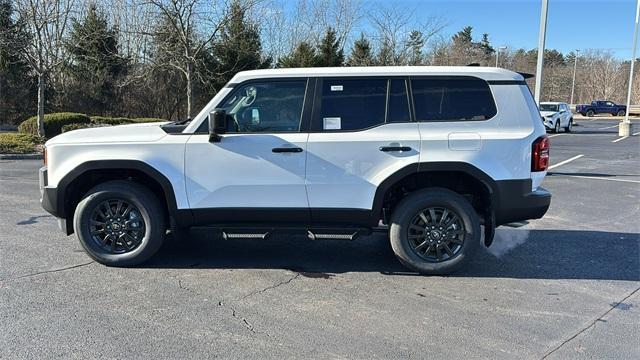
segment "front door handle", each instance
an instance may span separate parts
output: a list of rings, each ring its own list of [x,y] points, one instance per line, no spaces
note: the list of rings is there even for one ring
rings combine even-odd
[[[402,152],[411,151],[412,149],[411,147],[407,146],[383,146],[379,148],[380,151],[387,152]]]
[[[273,148],[272,151],[274,153],[299,153],[303,151],[303,149],[299,147],[276,147],[278,148]]]

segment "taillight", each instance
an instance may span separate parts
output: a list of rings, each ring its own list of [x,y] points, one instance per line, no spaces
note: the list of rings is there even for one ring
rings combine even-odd
[[[532,158],[531,171],[535,172],[538,171],[543,171],[547,170],[549,163],[549,153],[550,145],[549,140],[547,136],[541,136],[535,140],[532,146]]]

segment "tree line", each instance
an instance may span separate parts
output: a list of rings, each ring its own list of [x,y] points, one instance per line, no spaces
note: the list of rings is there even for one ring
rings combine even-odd
[[[481,66],[498,66],[520,72],[535,73],[537,50],[495,47],[487,33],[476,36],[469,25],[452,35],[446,34],[447,20],[436,16],[424,17],[412,9],[393,4],[371,8],[359,0],[301,0],[294,3],[278,0],[0,0],[0,123],[15,124],[33,115],[43,118],[45,112],[72,111],[92,115],[181,119],[191,117],[239,71],[279,67],[430,65],[443,66],[477,64]],[[605,99],[621,102],[625,100],[630,62],[617,59],[610,52],[599,50],[564,53],[546,49],[542,100],[570,102],[574,66],[577,60],[574,103]],[[634,83],[634,104],[639,101],[640,80]]]

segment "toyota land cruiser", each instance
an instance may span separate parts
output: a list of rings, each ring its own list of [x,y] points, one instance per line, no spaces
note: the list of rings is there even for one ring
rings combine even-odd
[[[191,122],[141,124],[76,130],[51,138],[46,144],[46,165],[39,171],[43,208],[58,218],[60,228],[68,235],[75,232],[88,255],[100,263],[113,266],[132,266],[147,260],[159,249],[168,230],[182,235],[191,226],[205,226],[219,229],[225,239],[266,238],[277,232],[300,232],[312,239],[350,240],[373,231],[387,231],[397,259],[413,270],[425,274],[444,274],[458,269],[475,254],[484,233],[484,245],[490,246],[496,226],[542,217],[549,207],[551,194],[540,187],[549,163],[549,144],[537,107],[521,74],[502,69],[475,67],[349,67],[240,71]]]

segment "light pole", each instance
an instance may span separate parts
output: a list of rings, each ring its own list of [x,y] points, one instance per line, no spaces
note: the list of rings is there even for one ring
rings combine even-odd
[[[548,8],[548,0],[542,0],[539,35],[538,48],[537,61],[535,85],[535,101],[539,106],[540,100],[543,72],[544,55],[546,34],[546,27]]]
[[[571,92],[570,105],[573,105],[574,97],[575,81],[576,77],[577,61],[579,54],[580,50],[578,49],[575,50],[574,63],[573,76]]]
[[[619,128],[619,136],[630,136],[633,132],[633,127],[629,119],[629,115],[633,80],[634,65],[636,61],[637,38],[638,32],[638,27],[640,12],[640,0],[637,0],[635,23],[633,41],[633,46],[631,62],[627,97],[626,106],[625,116],[624,120],[620,123]]]
[[[508,48],[505,46],[501,46],[497,49],[496,56],[496,63],[495,67],[498,67],[499,63],[499,55],[501,50],[505,50]]]

